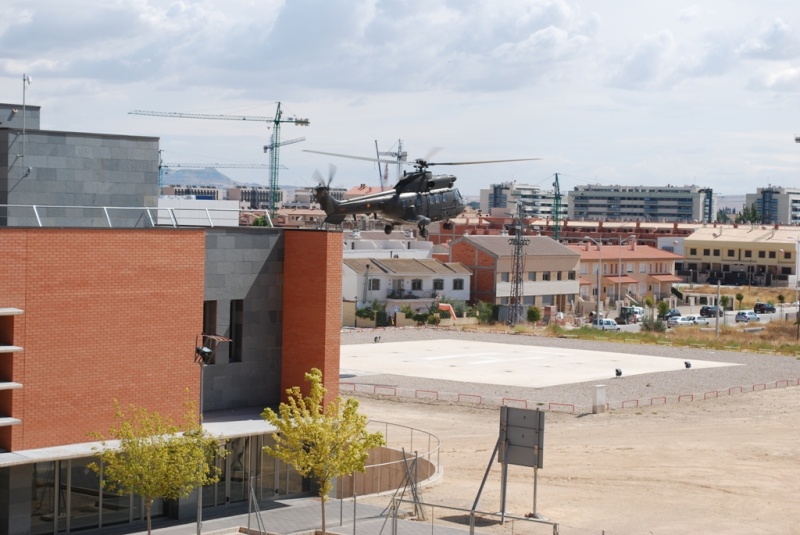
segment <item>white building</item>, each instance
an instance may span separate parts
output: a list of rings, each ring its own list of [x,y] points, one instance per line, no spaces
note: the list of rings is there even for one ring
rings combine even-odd
[[[555,196],[554,191],[543,191],[537,186],[521,184],[514,182],[507,182],[498,184],[492,184],[489,189],[480,189],[480,209],[482,213],[494,216],[502,216],[508,214],[513,214],[517,212],[517,206],[521,203],[525,217],[539,217],[543,218],[552,217],[554,212]],[[561,212],[562,216],[567,213],[567,196],[563,195],[561,199]]]
[[[689,222],[715,222],[717,212],[716,197],[711,189],[694,186],[658,186],[584,185],[578,186],[568,193],[569,198],[567,214],[570,220],[595,220]]]
[[[795,225],[800,224],[800,188],[769,187],[765,188],[757,188],[757,193],[746,195],[745,204],[748,208],[755,205],[761,217],[760,223],[765,224]]]

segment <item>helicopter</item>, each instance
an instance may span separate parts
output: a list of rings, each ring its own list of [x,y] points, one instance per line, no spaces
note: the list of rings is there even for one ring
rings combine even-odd
[[[348,215],[371,214],[385,222],[384,231],[388,236],[393,232],[395,225],[410,224],[417,225],[421,238],[428,238],[427,224],[438,221],[444,221],[444,229],[452,229],[451,219],[457,217],[466,209],[466,203],[459,190],[453,187],[457,177],[450,175],[435,175],[427,168],[433,166],[482,164],[536,160],[540,158],[460,162],[430,162],[427,157],[407,163],[415,167],[413,171],[405,173],[394,187],[380,192],[369,194],[346,200],[339,201],[330,194],[330,186],[333,176],[333,166],[327,183],[317,174],[319,184],[315,189],[315,198],[327,215],[324,223],[341,224]],[[303,150],[310,153],[383,163],[397,164],[397,160],[388,160],[309,150]]]

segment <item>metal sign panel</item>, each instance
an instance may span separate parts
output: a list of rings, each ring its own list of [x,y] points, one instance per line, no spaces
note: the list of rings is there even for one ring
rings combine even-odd
[[[498,462],[531,467],[542,468],[543,464],[544,434],[544,425],[545,413],[538,410],[522,409],[504,406],[501,409],[500,434],[500,446],[498,450]]]

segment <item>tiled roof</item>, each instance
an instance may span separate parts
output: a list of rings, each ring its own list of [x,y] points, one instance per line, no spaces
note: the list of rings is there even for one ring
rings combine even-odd
[[[474,244],[476,246],[497,257],[511,257],[514,253],[514,246],[508,241],[515,236],[507,236],[465,236],[451,242],[451,248],[456,243],[463,241]],[[548,237],[542,236],[525,236],[524,238],[529,240],[524,249],[526,256],[577,256],[580,254],[575,251]]]
[[[352,259],[346,259],[342,262],[358,274],[365,274],[368,264],[372,273],[402,274],[407,275],[415,274],[422,275],[452,275],[456,274],[471,275],[470,271],[460,263],[443,263],[434,259],[394,259],[373,259],[356,258]]]
[[[596,261],[599,255],[604,261],[613,259],[632,260],[682,260],[684,257],[675,253],[656,248],[648,245],[637,245],[632,250],[629,245],[602,245],[602,251],[598,251],[597,246],[592,242],[586,251],[584,245],[577,244],[573,244],[566,246],[572,250],[577,251],[580,255],[582,260],[586,261],[591,260]]]

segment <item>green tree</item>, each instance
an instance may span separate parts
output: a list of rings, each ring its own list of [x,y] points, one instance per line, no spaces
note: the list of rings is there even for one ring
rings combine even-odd
[[[542,319],[542,310],[535,306],[530,306],[527,310],[527,320],[532,323],[536,323]]]
[[[273,435],[275,443],[274,447],[267,446],[263,449],[269,454],[293,466],[301,476],[314,479],[317,483],[322,506],[322,533],[326,533],[325,506],[334,479],[355,472],[364,472],[369,450],[385,443],[381,433],[369,433],[366,428],[367,417],[358,413],[358,401],[350,398],[343,402],[340,397],[324,406],[324,397],[327,391],[322,385],[322,372],[315,368],[305,375],[305,380],[310,383],[309,395],[304,397],[299,386],[287,389],[288,402],[280,404],[278,413],[267,407],[261,415],[279,431]]]
[[[665,318],[668,313],[669,313],[670,307],[668,302],[666,301],[660,301],[657,306],[658,312],[658,316],[661,318]]]
[[[651,318],[652,318],[654,306],[654,298],[650,296],[648,296],[644,298],[644,305],[650,312],[649,314]]]
[[[739,310],[743,309],[742,308],[742,304],[744,297],[745,296],[741,293],[737,293],[735,297],[739,304]]]
[[[726,295],[722,295],[719,301],[721,306],[723,310],[727,309],[730,305],[731,304],[731,300],[730,296]]]
[[[119,441],[119,446],[110,446],[103,435],[94,432],[93,436],[102,441],[102,447],[96,449],[101,463],[91,463],[88,467],[102,477],[101,486],[119,494],[134,493],[143,496],[145,508],[148,534],[151,532],[151,506],[156,498],[172,500],[187,496],[196,488],[219,481],[219,472],[215,465],[215,456],[225,456],[224,445],[216,438],[203,431],[192,402],[186,402],[183,426],[177,426],[169,419],[143,408],[130,405],[127,411],[114,399],[116,423],[109,431],[109,439]]]

